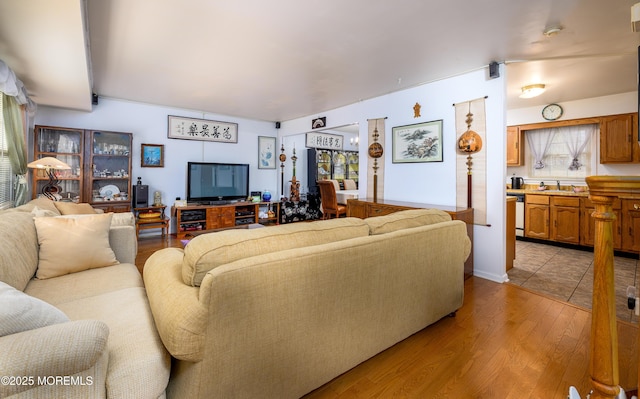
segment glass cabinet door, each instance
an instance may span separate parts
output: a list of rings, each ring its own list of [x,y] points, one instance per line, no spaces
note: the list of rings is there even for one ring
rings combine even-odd
[[[329,151],[325,150],[318,150],[317,157],[317,180],[324,180],[331,179],[331,155]]]
[[[83,154],[84,130],[42,126],[35,126],[34,159],[39,159],[47,157],[53,157],[67,164],[71,169],[52,170],[53,181],[50,185],[48,173],[43,169],[31,169],[33,188],[33,198],[43,195],[52,196],[58,200],[72,201],[77,202],[81,201],[82,192]]]
[[[357,152],[348,153],[347,160],[347,171],[348,179],[353,179],[357,184],[359,173],[359,156]]]
[[[345,153],[341,151],[333,151],[333,179],[336,180],[341,181],[345,179],[347,175],[347,159]]]
[[[91,131],[88,141],[90,148],[90,169],[87,173],[90,191],[87,196],[92,205],[107,209],[122,208],[129,208],[130,201],[131,179],[130,181],[132,135],[128,133],[105,132],[99,131]]]

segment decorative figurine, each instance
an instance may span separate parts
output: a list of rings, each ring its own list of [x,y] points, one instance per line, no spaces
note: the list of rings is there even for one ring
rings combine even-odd
[[[417,101],[413,108],[414,112],[414,118],[417,118],[421,117],[420,110],[421,110],[421,106]]]

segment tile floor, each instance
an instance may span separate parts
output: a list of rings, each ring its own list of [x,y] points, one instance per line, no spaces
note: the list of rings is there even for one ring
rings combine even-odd
[[[590,310],[591,306],[593,279],[593,251],[566,248],[526,241],[516,240],[516,257],[513,268],[508,271],[509,283],[517,285],[573,304]],[[637,322],[638,318],[627,307],[627,298],[626,291],[628,286],[638,286],[640,262],[636,254],[635,258],[631,258],[616,256],[614,260],[614,270],[617,316],[621,320]]]

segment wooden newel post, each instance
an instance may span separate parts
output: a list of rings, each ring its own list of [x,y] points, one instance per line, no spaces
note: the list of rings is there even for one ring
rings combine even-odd
[[[595,206],[595,211],[591,214],[595,221],[594,266],[592,310],[592,319],[590,345],[590,373],[593,390],[592,398],[615,398],[619,393],[619,374],[618,351],[617,321],[615,299],[614,275],[613,222],[616,218],[612,207],[615,197],[592,195],[591,199]]]

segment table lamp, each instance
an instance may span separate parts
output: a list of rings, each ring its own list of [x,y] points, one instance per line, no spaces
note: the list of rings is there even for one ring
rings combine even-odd
[[[67,170],[72,168],[69,165],[61,161],[54,157],[46,157],[35,160],[27,165],[29,168],[36,169],[44,169],[50,180],[42,187],[41,193],[46,197],[56,202],[57,199],[55,195],[59,192],[59,187],[56,185],[60,182],[55,175],[54,170]]]

